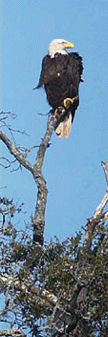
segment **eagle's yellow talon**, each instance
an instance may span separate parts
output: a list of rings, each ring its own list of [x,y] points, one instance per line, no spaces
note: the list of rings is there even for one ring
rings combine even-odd
[[[54,113],[55,113],[55,116],[59,115],[58,114],[58,109],[56,109]]]
[[[62,106],[58,106],[60,107],[56,108],[54,114],[55,112],[55,116],[57,116],[64,113],[65,111],[64,107]]]
[[[71,104],[72,106],[74,99],[69,98],[65,98],[67,99],[64,99],[63,104],[65,108],[69,108]]]

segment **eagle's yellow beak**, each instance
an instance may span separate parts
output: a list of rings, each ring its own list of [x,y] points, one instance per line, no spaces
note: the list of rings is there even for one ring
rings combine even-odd
[[[73,49],[75,47],[73,43],[71,42],[66,42],[64,46],[65,48],[69,48]]]

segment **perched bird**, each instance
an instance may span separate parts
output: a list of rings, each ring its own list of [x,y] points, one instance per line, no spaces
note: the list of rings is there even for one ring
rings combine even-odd
[[[42,68],[38,85],[35,89],[44,86],[46,93],[48,102],[52,108],[52,113],[54,113],[60,117],[58,120],[55,130],[59,138],[68,138],[75,113],[75,111],[79,104],[79,84],[82,80],[81,77],[83,69],[82,61],[82,57],[78,53],[74,52],[67,53],[66,48],[74,48],[74,44],[63,39],[54,39],[50,44],[48,50],[48,55],[45,55],[42,62]]]

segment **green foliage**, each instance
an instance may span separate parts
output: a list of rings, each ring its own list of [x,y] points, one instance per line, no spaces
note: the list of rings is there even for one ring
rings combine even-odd
[[[4,293],[5,297],[4,309],[6,314],[4,318],[4,311],[2,312],[1,319],[10,322],[10,327],[13,321],[13,325],[20,327],[26,332],[28,328],[31,336],[43,336],[42,331],[44,331],[44,326],[48,325],[46,330],[48,336],[60,336],[59,332],[55,331],[55,324],[57,329],[63,328],[63,324],[69,325],[72,318],[73,313],[80,318],[75,336],[84,337],[84,336],[93,337],[97,336],[102,337],[107,335],[108,317],[108,253],[107,230],[107,225],[104,223],[97,226],[94,233],[94,239],[90,253],[84,254],[82,247],[82,232],[76,233],[76,237],[67,238],[62,244],[56,237],[54,242],[52,241],[44,248],[32,244],[31,231],[31,225],[26,225],[25,231],[19,231],[14,227],[15,220],[15,216],[19,213],[18,208],[21,212],[21,207],[16,207],[13,202],[4,198],[0,200],[1,225],[0,236],[1,250],[0,255],[1,259],[0,268],[0,275],[6,279],[1,282],[1,288]],[[58,310],[54,316],[54,312],[56,304],[50,297],[50,293],[58,299]],[[14,313],[14,320],[9,317],[10,312]],[[86,295],[80,296],[82,288]],[[72,336],[71,331],[65,336]],[[52,316],[54,317],[54,321],[52,325]],[[62,317],[62,309],[63,307],[64,313]]]

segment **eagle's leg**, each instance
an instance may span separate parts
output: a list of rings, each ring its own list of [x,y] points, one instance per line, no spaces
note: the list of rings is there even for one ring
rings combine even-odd
[[[69,98],[64,99],[63,103],[65,108],[68,109],[69,109],[69,107],[75,103],[75,101],[79,100],[78,99],[78,96],[74,96],[76,97],[71,98],[73,99]]]
[[[65,112],[65,110],[63,106],[60,106],[57,108],[56,109],[54,112],[55,116],[57,116],[61,114],[64,114]]]

